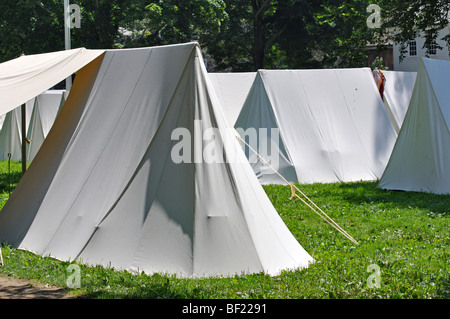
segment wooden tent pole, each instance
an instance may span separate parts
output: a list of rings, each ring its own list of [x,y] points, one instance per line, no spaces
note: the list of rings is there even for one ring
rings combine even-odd
[[[22,104],[21,109],[22,133],[22,175],[26,173],[27,156],[26,152],[27,146],[26,127],[26,104]]]

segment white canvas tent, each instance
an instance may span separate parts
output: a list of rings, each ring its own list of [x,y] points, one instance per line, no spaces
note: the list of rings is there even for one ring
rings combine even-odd
[[[1,116],[0,114],[0,131],[2,127],[3,126],[4,120],[6,116],[6,114],[2,114]]]
[[[313,260],[288,230],[269,200],[254,174],[227,122],[209,81],[197,43],[161,47],[106,51],[102,59],[97,59],[79,71],[69,95],[41,149],[0,214],[0,240],[19,248],[65,260],[79,260],[88,264],[99,264],[132,271],[158,272],[188,276],[222,276],[258,272],[277,274],[282,270],[308,266]],[[202,150],[213,145],[219,149],[223,143],[223,161],[202,161]],[[178,163],[174,158],[176,146],[181,142],[193,144],[194,149],[186,161]],[[180,141],[177,132],[191,132],[190,138]],[[205,133],[212,128],[220,129],[214,139]]]
[[[439,193],[450,193],[450,62],[426,58],[422,58],[419,62],[417,77],[408,109],[396,143],[385,171],[378,186],[385,189]]]
[[[233,126],[241,110],[257,72],[225,72],[223,73],[208,73],[208,75],[221,105],[224,111],[226,117],[230,125]]]
[[[414,87],[417,74],[417,72],[387,71],[381,71],[385,78],[383,96],[383,100],[389,115],[398,134],[400,129],[408,107]]]
[[[0,160],[9,160],[8,154],[11,154],[11,160],[20,161],[22,160],[22,111],[21,107],[18,107],[5,114],[4,122],[0,131]],[[25,127],[28,128],[30,121],[34,103],[34,99],[32,99],[26,103],[25,111],[26,119]]]
[[[42,144],[50,129],[56,117],[58,111],[65,99],[65,90],[49,90],[30,100],[26,104],[26,129],[28,142],[27,147],[27,161],[31,162]],[[10,152],[12,160],[22,161],[22,128],[21,107],[18,107],[5,114],[4,126],[0,132],[0,160],[7,160]]]
[[[50,130],[60,109],[64,105],[66,90],[47,90],[34,99],[34,104],[27,133],[27,138],[29,141],[28,154],[27,158],[30,163],[33,160]]]
[[[252,148],[256,150],[289,182],[310,183],[346,182],[364,180],[376,180],[381,177],[397,135],[386,111],[369,68],[354,69],[292,70],[263,70],[259,71],[235,125],[242,137],[248,139]],[[286,182],[258,157],[247,150],[246,153],[260,182],[264,184],[282,184]],[[259,130],[257,141],[252,143],[249,137],[253,127]],[[259,129],[267,129],[267,133]]]

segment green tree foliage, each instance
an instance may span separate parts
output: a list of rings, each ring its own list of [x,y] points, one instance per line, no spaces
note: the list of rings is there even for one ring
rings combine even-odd
[[[450,24],[450,2],[447,0],[382,0],[383,10],[383,14],[385,15],[384,28],[394,31],[392,37],[395,42],[402,44],[403,50],[402,58],[404,54],[407,42],[419,36],[425,37],[424,47],[428,53],[429,45],[437,40],[438,35],[438,31],[443,29]],[[445,34],[441,39],[445,40],[450,49],[450,34]]]
[[[214,59],[216,70],[221,71],[225,70],[242,71],[251,71],[253,67],[252,48],[253,50],[253,34],[252,11],[250,1],[230,0],[224,0],[226,15],[220,25],[218,32],[214,33],[210,32],[203,35],[203,41],[207,49],[208,53],[212,55]]]
[[[193,0],[189,1],[177,0],[162,0],[146,1],[138,0],[126,10],[128,14],[124,21],[121,42],[122,46],[146,46],[178,43],[196,40],[201,42],[204,36],[208,34],[216,34],[219,30],[220,25],[226,17],[225,6],[223,0]]]
[[[1,62],[17,57],[22,53],[27,54],[33,54],[61,50],[65,49],[64,26],[64,9],[62,0],[20,0],[16,1],[0,1],[0,42]],[[81,9],[82,28],[71,29],[72,47],[101,48],[112,48],[117,38],[118,29],[125,16],[128,7],[134,0],[71,0],[70,3],[79,5]]]
[[[280,0],[276,1],[259,1],[259,5],[255,5],[257,1],[253,1],[254,41],[253,49],[254,69],[266,67],[276,68],[285,67],[311,67],[313,53],[310,49],[309,43],[313,43],[315,36],[311,32],[310,24],[314,23],[313,16],[314,12],[320,8],[320,2],[308,0]]]
[[[305,67],[310,65],[311,53],[306,44],[312,37],[307,26],[312,22],[311,15],[319,6],[317,1],[301,0],[256,0],[250,1],[224,0],[226,6],[227,18],[221,26],[219,34],[214,35],[216,39],[208,39],[207,43],[208,51],[214,56],[219,70],[231,69],[235,71],[253,71],[263,68],[286,68],[292,63]]]
[[[438,31],[448,25],[450,5],[448,0],[255,0],[248,1],[231,0],[70,0],[70,4],[78,4],[81,8],[81,29],[71,29],[72,47],[109,48],[138,47],[185,42],[195,40],[211,55],[215,70],[252,71],[262,68],[307,68],[364,66],[367,61],[366,44],[383,44],[391,36],[394,41],[404,44],[422,30],[426,39],[425,46],[437,39]],[[0,2],[0,62],[17,57],[22,53],[30,54],[60,50],[64,50],[64,16],[62,0],[19,0]],[[382,27],[368,28],[367,19],[371,13],[367,11],[368,4],[377,4],[381,9]],[[446,39],[450,45],[450,36],[446,34]]]
[[[56,0],[19,0],[15,1],[0,1],[0,61],[6,61],[17,57],[23,54],[32,54],[52,51],[64,49],[64,45],[63,6]]]
[[[126,16],[128,8],[133,1],[129,0],[70,0],[70,3],[79,5],[81,9],[81,28],[75,28],[71,30],[72,47],[85,47],[91,49],[106,49],[114,47],[118,36],[118,30]],[[61,6],[61,1],[59,1]]]
[[[361,0],[346,0],[342,1],[332,0],[323,1],[322,9],[314,14],[316,24],[312,26],[314,34],[318,35],[317,40],[312,46],[321,62],[324,67],[355,67],[364,65],[367,61],[367,52],[366,48],[368,44],[382,44],[384,29],[369,26],[367,21],[372,13],[368,6],[377,1]]]

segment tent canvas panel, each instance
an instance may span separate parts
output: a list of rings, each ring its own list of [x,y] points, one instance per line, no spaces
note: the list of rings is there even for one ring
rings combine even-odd
[[[72,74],[104,53],[104,50],[88,50],[83,48],[68,50],[42,54],[30,55],[26,55],[0,64],[0,103],[0,114],[4,114],[17,107],[23,104],[62,81]]]
[[[51,195],[42,202],[40,211],[50,213],[57,209],[67,212],[68,216],[61,215],[59,219],[55,216],[51,222],[46,221],[50,216],[40,215],[50,238],[40,245],[46,249],[38,253],[45,254],[49,250],[63,257],[76,255],[83,247],[105,212],[111,207],[130,178],[148,146],[138,141],[151,141],[163,115],[159,110],[163,109],[160,103],[169,103],[174,89],[177,84],[176,80],[183,70],[179,65],[171,67],[177,72],[167,81],[161,81],[152,74],[164,74],[161,69],[166,66],[153,62],[161,59],[161,55],[167,54],[172,50],[159,50],[150,53],[144,49],[134,51],[111,51],[105,57],[87,103],[87,108],[73,136],[58,174],[54,179],[53,186],[48,190]],[[77,241],[71,245],[63,244],[72,235],[70,229],[75,227],[80,230]],[[175,62],[187,59],[180,53],[186,53],[176,49],[171,56]],[[119,74],[129,74],[129,81],[123,81]],[[70,184],[66,172],[78,172],[70,175]],[[44,227],[35,221],[37,229]],[[60,182],[68,186],[65,188],[59,187]],[[163,83],[171,86],[162,89]],[[30,239],[30,243],[36,244],[35,239]],[[93,105],[100,105],[103,107],[90,107]],[[30,234],[37,233],[30,229]],[[75,212],[80,212],[82,218]],[[82,170],[79,163],[83,163]],[[152,63],[147,63],[152,59]]]
[[[283,139],[284,134],[279,133],[285,128],[280,128],[278,124],[272,107],[266,91],[262,82],[262,78],[257,76],[250,90],[245,106],[241,111],[235,125],[236,130],[247,143],[262,154],[261,148],[267,148],[267,156],[263,156],[281,175],[290,180],[296,180],[296,174],[292,159]],[[272,168],[262,161],[254,151],[244,146],[245,154],[251,164],[258,179],[264,183],[283,183],[282,179],[273,172]],[[272,139],[272,133],[278,131],[278,135],[273,138],[279,142],[274,145],[274,149],[269,149]],[[271,156],[276,156],[275,161],[271,161]],[[266,130],[260,130],[261,128]]]
[[[20,161],[22,160],[22,107],[20,106],[5,114],[5,119],[2,128],[0,132],[0,160],[9,160],[8,153],[12,154],[11,155],[11,160]],[[34,104],[34,98],[25,103],[25,112],[26,118],[25,127],[28,129],[30,122]],[[29,146],[27,145],[27,151]]]
[[[409,105],[417,74],[417,72],[386,71],[385,71],[382,72],[385,78],[383,97],[383,101],[394,124],[396,131],[399,132]]]
[[[223,73],[208,73],[209,78],[215,91],[216,95],[220,102],[226,117],[230,125],[233,126],[241,110],[249,91],[256,76],[256,72],[225,72]]]
[[[57,115],[65,100],[65,90],[51,90],[43,92],[34,99],[34,104],[27,132],[27,138],[29,141],[28,154],[27,158],[30,163],[33,160],[40,148],[43,142],[47,136],[55,120]]]
[[[62,109],[49,134],[44,142],[38,155],[30,165],[26,173],[21,179],[2,210],[0,228],[1,240],[14,247],[19,247],[26,235],[30,235],[28,231],[47,193],[60,166],[66,150],[71,142],[72,136],[85,110],[86,103],[94,80],[102,61],[103,56],[101,56],[78,71],[77,76],[80,80],[75,82],[70,95],[69,95],[64,108]],[[46,236],[46,232],[39,232],[33,235],[37,237],[37,244],[41,243],[40,237]],[[21,197],[21,194],[26,194],[28,200],[24,201]],[[27,249],[35,253],[40,253],[35,249]],[[9,206],[11,206],[12,213],[7,213]],[[51,221],[53,214],[49,213],[49,221]],[[54,211],[58,211],[57,204]]]

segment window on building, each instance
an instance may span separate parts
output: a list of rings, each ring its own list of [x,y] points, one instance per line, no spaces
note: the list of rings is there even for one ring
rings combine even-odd
[[[415,40],[411,40],[410,42],[409,40],[409,56],[417,56],[417,44]]]
[[[431,55],[436,55],[437,49],[437,43],[434,41],[428,45],[428,54]]]

